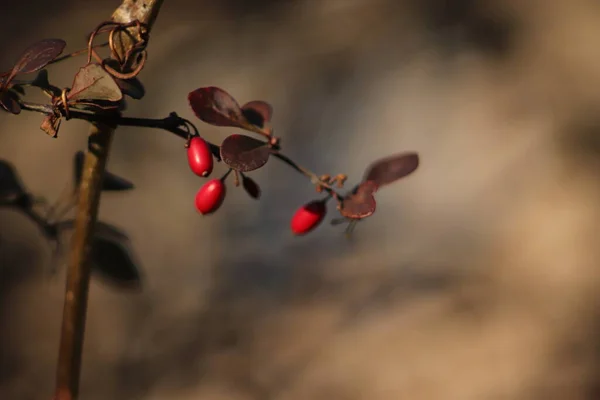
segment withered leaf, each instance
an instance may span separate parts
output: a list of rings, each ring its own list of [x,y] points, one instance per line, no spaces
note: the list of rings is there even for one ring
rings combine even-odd
[[[380,187],[389,184],[410,174],[416,170],[419,165],[419,157],[417,153],[410,152],[406,153],[401,153],[377,160],[368,167],[364,179],[366,181],[372,181]]]
[[[339,210],[341,215],[344,217],[354,219],[362,219],[370,216],[376,211],[376,202],[373,194],[377,189],[377,185],[371,181],[367,181],[358,186],[350,195],[343,199]]]
[[[7,91],[0,92],[0,106],[6,111],[16,115],[21,112],[21,107],[19,103],[16,98],[17,94],[9,90],[5,90]]]
[[[122,191],[134,189],[134,184],[130,181],[124,178],[114,174],[109,171],[105,171],[103,178],[102,187],[102,191]],[[77,187],[80,185],[84,166],[85,154],[82,150],[75,153],[73,161],[73,166],[74,186]]]
[[[113,102],[117,102],[122,99],[122,93],[119,87],[111,75],[107,72],[98,64],[91,63],[79,69],[75,76],[73,84],[68,94],[68,99],[72,101],[95,100]]]
[[[27,48],[23,53],[13,68],[10,75],[9,81],[15,76],[19,74],[31,73],[41,69],[60,55],[66,46],[66,41],[59,39],[45,39],[35,43]]]
[[[40,129],[47,133],[51,137],[55,138],[57,137],[61,122],[61,117],[56,115],[49,115],[44,118],[41,125]]]
[[[242,175],[242,183],[243,187],[248,195],[254,199],[259,199],[261,196],[261,190],[259,185],[252,179],[243,174]]]
[[[260,168],[266,164],[272,151],[266,143],[245,135],[234,134],[227,137],[222,143],[220,151],[222,160],[233,169],[242,172],[249,172]]]
[[[262,128],[271,121],[273,110],[270,104],[263,101],[255,100],[257,101],[251,101],[243,105],[241,109],[244,116],[247,121],[251,124]]]

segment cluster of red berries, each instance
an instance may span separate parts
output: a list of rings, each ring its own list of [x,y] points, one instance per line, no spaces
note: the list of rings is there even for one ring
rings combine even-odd
[[[220,178],[208,180],[197,192],[195,198],[195,207],[197,211],[204,215],[214,213],[223,203],[226,193],[226,187],[224,182],[226,178],[232,170],[230,169],[225,175]],[[199,136],[194,136],[189,140],[187,148],[187,157],[190,168],[195,175],[202,177],[207,177],[212,173],[214,165],[213,158],[209,144]],[[299,235],[307,233],[317,227],[323,219],[326,213],[326,199],[310,202],[298,209],[292,218],[291,223],[291,229],[294,233]],[[243,186],[249,194],[255,198],[259,196],[258,186],[254,184],[252,180],[241,173]]]
[[[342,173],[334,177],[327,175],[319,176],[299,166],[281,153],[279,139],[273,136],[273,130],[270,125],[273,111],[270,105],[263,101],[251,101],[241,106],[232,96],[222,89],[214,87],[198,88],[188,94],[188,99],[190,106],[198,118],[211,125],[234,127],[239,128],[262,135],[267,141],[258,140],[246,135],[234,134],[226,137],[219,148],[196,135],[190,137],[187,143],[187,153],[189,166],[194,173],[201,177],[208,177],[213,171],[213,156],[219,153],[220,159],[230,168],[221,178],[209,180],[198,191],[195,198],[195,208],[203,215],[214,213],[222,204],[226,193],[225,180],[231,172],[235,174],[235,186],[239,186],[240,176],[244,188],[249,195],[257,200],[260,196],[260,188],[253,180],[243,174],[263,167],[271,156],[275,156],[311,179],[316,186],[317,192],[326,192],[327,196],[323,199],[311,201],[298,209],[291,219],[290,228],[295,235],[303,235],[315,229],[323,220],[327,211],[326,204],[331,198],[335,199],[341,218],[333,220],[331,224],[348,223],[348,233],[353,229],[357,222],[372,215],[375,211],[376,205],[374,194],[382,187],[398,180],[412,173],[419,166],[419,157],[415,152],[396,154],[376,161],[367,167],[364,178],[361,183],[348,193],[341,195],[332,186],[335,181],[340,189],[347,178]]]
[[[187,157],[189,166],[193,173],[201,177],[207,177],[212,173],[214,164],[213,157],[208,144],[205,140],[198,136],[194,136],[189,140],[187,148]],[[203,215],[212,213],[220,207],[225,197],[226,189],[223,178],[219,179],[213,179],[204,184],[198,191],[195,197],[195,208]]]

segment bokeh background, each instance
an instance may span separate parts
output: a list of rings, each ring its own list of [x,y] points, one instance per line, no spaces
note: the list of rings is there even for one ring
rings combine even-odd
[[[128,128],[118,129],[108,169],[134,181],[136,189],[125,194],[105,194],[99,218],[128,232],[143,275],[143,291],[122,291],[95,279],[91,287],[81,393],[83,400],[244,399],[319,400],[474,399],[600,399],[600,299],[599,294],[600,178],[600,4],[591,0],[326,0],[166,0],[152,35],[148,63],[140,76],[148,91],[143,101],[129,101],[128,116],[159,117],[173,111],[192,119],[185,96],[198,86],[221,86],[243,102],[261,98],[274,104],[274,126],[287,154],[320,173],[347,173],[356,184],[369,161],[399,151],[419,151],[422,163],[417,173],[378,193],[378,212],[356,229],[354,240],[346,241],[340,228],[325,224],[308,237],[294,239],[287,228],[294,209],[316,196],[308,181],[276,160],[251,175],[263,187],[263,198],[256,203],[241,190],[230,190],[222,211],[208,218],[195,214],[193,196],[203,182],[188,170],[183,141],[163,131]],[[52,396],[64,289],[64,267],[53,278],[48,275],[51,249],[33,223],[14,209],[0,209],[0,399],[41,400]],[[86,146],[87,125],[80,121],[64,122],[57,140],[39,131],[40,115],[27,113],[17,116],[0,114],[0,158],[15,164],[30,191],[54,200],[71,178],[72,154]],[[68,52],[84,47],[86,35],[119,4],[119,0],[73,1],[23,0],[2,6],[0,66],[7,70],[25,46],[41,38],[59,37],[68,41]],[[68,87],[83,57],[49,69],[52,81]],[[235,129],[213,127],[197,122],[202,133],[215,143]]]

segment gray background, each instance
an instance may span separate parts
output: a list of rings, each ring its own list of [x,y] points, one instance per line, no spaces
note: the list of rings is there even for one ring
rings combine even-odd
[[[297,239],[288,232],[289,218],[297,207],[315,196],[309,182],[275,160],[252,175],[262,186],[265,198],[255,203],[240,190],[230,190],[223,209],[211,218],[196,215],[192,197],[203,182],[188,170],[182,141],[162,131],[125,128],[118,130],[108,168],[134,181],[138,189],[128,194],[105,194],[99,217],[128,231],[145,276],[142,293],[122,292],[95,280],[91,288],[81,394],[81,399],[283,399],[287,400],[350,399],[597,399],[600,358],[598,350],[599,163],[600,7],[591,0],[550,1],[422,1],[368,0],[228,1],[167,0],[152,35],[148,63],[141,75],[148,93],[141,102],[130,101],[128,115],[153,117],[175,112],[192,119],[186,93],[200,86],[219,85],[243,102],[261,98],[274,104],[274,126],[288,154],[320,173],[347,173],[354,184],[371,160],[399,151],[418,150],[423,164],[415,175],[378,193],[378,213],[358,227],[353,243],[327,224],[308,237]],[[52,393],[64,286],[64,267],[54,279],[47,276],[50,249],[32,223],[14,211],[0,209],[0,399],[49,399]],[[18,117],[0,114],[0,158],[15,163],[29,189],[52,200],[70,179],[72,154],[85,146],[87,127],[81,120],[64,123],[57,141],[39,131],[40,115],[25,113]],[[85,46],[85,34],[113,12],[119,1],[20,1],[5,5],[0,32],[0,64],[7,70],[23,48],[42,37],[62,37],[71,51]],[[83,57],[50,69],[50,77],[61,86],[68,86]],[[234,130],[197,123],[203,135],[216,142]]]

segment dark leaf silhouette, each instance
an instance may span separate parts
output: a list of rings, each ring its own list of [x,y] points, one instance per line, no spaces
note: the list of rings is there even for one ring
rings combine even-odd
[[[145,94],[145,89],[143,85],[139,79],[135,78],[126,80],[115,78],[115,81],[119,87],[122,93],[134,99],[139,100],[143,98]]]
[[[92,267],[92,271],[105,281],[113,285],[123,288],[133,288],[138,289],[141,285],[142,277],[137,265],[136,259],[129,247],[130,245],[128,236],[115,226],[97,220],[95,227],[94,235],[92,239],[91,257]],[[74,220],[68,220],[60,223],[57,227],[62,231],[74,228]]]
[[[26,192],[14,166],[10,163],[0,159],[0,200],[6,201],[9,200],[13,200],[26,194]]]
[[[73,163],[73,171],[74,187],[79,187],[81,180],[83,169],[85,157],[85,153],[82,151],[77,151],[74,156]]]
[[[129,250],[121,243],[110,239],[99,237],[95,237],[92,242],[91,259],[94,267],[93,271],[97,273],[109,283],[124,287],[138,288],[141,284],[141,278],[138,270],[134,262],[131,257]]]
[[[242,183],[243,187],[250,197],[254,198],[255,199],[259,199],[261,195],[261,190],[259,185],[252,179],[242,174]]]
[[[60,39],[44,39],[28,47],[23,53],[13,68],[9,76],[13,77],[19,74],[31,73],[41,69],[60,55],[66,46],[66,42]],[[11,78],[8,79],[10,82]]]
[[[21,112],[21,107],[16,97],[17,97],[15,93],[10,90],[0,92],[0,106],[5,110],[11,113],[16,115]]]
[[[221,159],[228,165],[235,170],[242,172],[247,172],[255,170],[265,165],[269,158],[271,150],[266,143],[245,135],[234,134],[227,137],[223,142],[221,146]]]
[[[14,94],[21,95],[25,95],[25,90],[22,85],[13,83],[13,84],[10,89],[12,91],[16,93]]]
[[[372,181],[380,187],[389,184],[410,174],[416,170],[419,164],[419,158],[417,153],[403,153],[391,156],[376,161],[369,166],[365,174],[364,181]]]
[[[106,171],[104,175],[103,182],[102,190],[107,191],[122,191],[134,189],[134,184],[130,181],[124,178],[114,174],[108,171]]]
[[[48,72],[46,69],[39,71],[35,78],[32,80],[31,85],[34,86],[41,88],[47,88],[50,86]]]
[[[377,189],[377,185],[371,181],[367,181],[358,186],[355,191],[345,198],[342,201],[340,208],[340,214],[344,217],[354,219],[360,219],[368,217],[374,213],[376,209],[376,202],[373,194]]]
[[[71,89],[68,94],[69,101],[95,100],[111,102],[116,102],[122,99],[122,93],[119,87],[111,75],[107,72],[98,64],[91,63],[81,68],[75,76]]]
[[[263,101],[251,101],[242,106],[242,112],[247,121],[251,124],[262,128],[271,121],[273,110],[271,105]]]
[[[102,186],[102,190],[107,191],[119,191],[130,190],[135,187],[131,181],[116,175],[108,171],[107,170],[104,174]],[[85,154],[82,150],[75,153],[73,161],[73,170],[74,186],[78,187],[81,181],[84,166]]]

